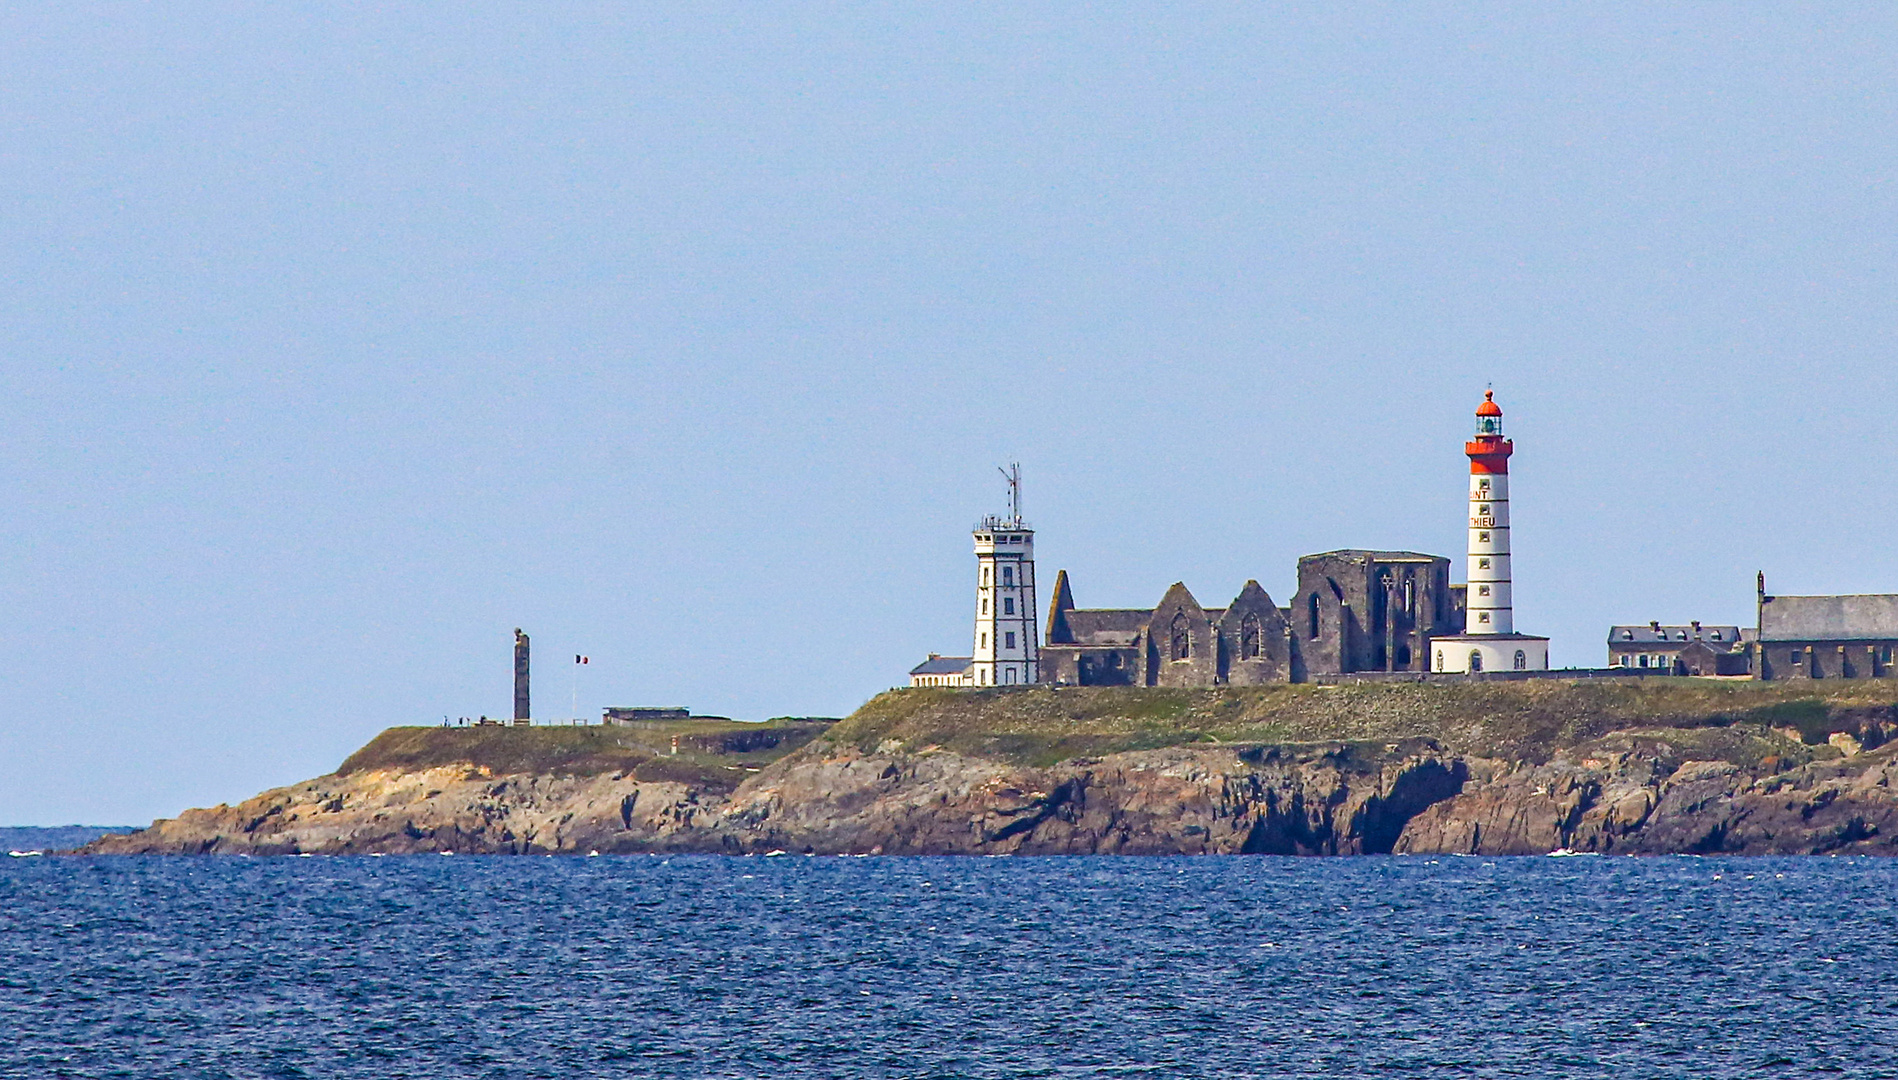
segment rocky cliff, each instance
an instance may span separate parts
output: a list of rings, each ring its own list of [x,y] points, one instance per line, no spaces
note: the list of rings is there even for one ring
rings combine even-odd
[[[1548,683],[1150,690],[901,691],[881,696],[836,726],[786,721],[765,725],[650,725],[635,729],[391,729],[332,774],[226,806],[190,811],[135,834],[100,839],[87,849],[97,853],[606,852],[668,851],[957,854],[1440,853],[1527,854],[1562,849],[1624,853],[1883,853],[1897,845],[1898,684],[1884,683],[1780,685],[1655,679],[1637,684]]]

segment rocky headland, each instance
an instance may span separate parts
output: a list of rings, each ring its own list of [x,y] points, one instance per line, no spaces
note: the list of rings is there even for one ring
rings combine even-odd
[[[573,853],[660,852],[871,854],[1543,853],[1560,849],[1622,854],[1882,854],[1898,852],[1898,682],[1764,683],[1683,679],[1161,689],[898,690],[881,695],[838,723],[784,719],[761,725],[698,721],[601,728],[397,728],[386,731],[328,775],[92,842],[85,853]]]

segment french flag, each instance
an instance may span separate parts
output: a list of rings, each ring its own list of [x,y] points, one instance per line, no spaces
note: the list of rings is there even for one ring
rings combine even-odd
[[[584,665],[590,663],[590,658],[586,656],[576,654],[575,661],[576,664]]]

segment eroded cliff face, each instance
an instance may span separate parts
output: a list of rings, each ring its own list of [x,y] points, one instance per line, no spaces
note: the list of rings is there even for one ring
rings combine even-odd
[[[1799,764],[1794,757],[1804,747],[1789,737],[1775,747],[1770,733],[1760,733],[1753,740],[1771,753],[1705,759],[1661,733],[1609,736],[1542,763],[1480,762],[1472,782],[1455,797],[1432,805],[1410,821],[1394,850],[1418,853],[1534,854],[1560,849],[1620,854],[1814,854],[1837,853],[1888,854],[1898,850],[1897,744],[1864,753],[1851,737]]]
[[[1597,739],[1538,762],[1451,754],[1429,739],[1374,744],[1194,745],[1118,753],[1037,767],[889,740],[872,749],[815,742],[724,792],[688,782],[640,780],[630,771],[582,777],[506,774],[468,766],[358,771],[268,791],[242,804],[190,811],[135,834],[103,838],[86,850],[102,853],[402,853],[771,852],[919,854],[1304,854],[1421,853],[1537,854],[1560,848],[1619,853],[1886,853],[1898,839],[1897,744],[1863,753],[1857,744],[1808,748],[1792,733],[1757,730],[1623,732]]]
[[[1350,854],[1390,852],[1409,816],[1459,790],[1465,774],[1428,743],[1390,744],[1373,752],[1347,744],[1288,747],[1179,747],[1075,760],[1044,768],[1023,768],[926,747],[912,753],[891,743],[867,753],[846,750],[790,761],[739,788],[712,826],[733,849],[902,854],[1190,854],[1217,853]]]
[[[656,843],[679,831],[693,831],[708,808],[688,784],[641,782],[624,773],[585,777],[503,774],[468,766],[446,766],[407,772],[376,769],[328,776],[268,791],[242,803],[188,811],[136,833],[108,838],[85,849],[96,853],[267,854],[318,853],[336,854],[444,852],[493,854],[584,851],[595,838],[637,836]]]

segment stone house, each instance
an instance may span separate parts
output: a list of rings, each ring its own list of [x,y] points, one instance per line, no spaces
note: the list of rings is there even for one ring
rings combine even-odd
[[[1683,675],[1735,675],[1748,673],[1747,643],[1741,627],[1732,625],[1711,625],[1696,621],[1682,625],[1665,625],[1652,621],[1645,625],[1617,625],[1610,628],[1607,642],[1609,667]]]
[[[1758,633],[1754,669],[1757,679],[1796,679],[1875,678],[1898,675],[1893,656],[1898,649],[1898,595],[1884,594],[1821,596],[1768,596],[1761,575],[1758,584]]]

